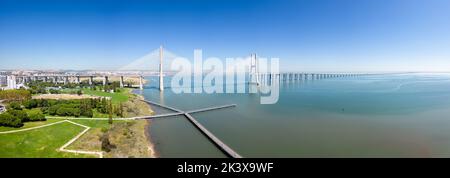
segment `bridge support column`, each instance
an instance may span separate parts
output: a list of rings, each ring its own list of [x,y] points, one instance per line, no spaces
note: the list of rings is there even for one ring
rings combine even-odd
[[[124,88],[124,77],[122,76],[120,76],[120,88]]]
[[[68,84],[69,82],[69,78],[70,77],[66,76],[64,78],[64,85]]]
[[[103,86],[106,86],[108,83],[108,76],[104,76],[103,82]]]
[[[163,72],[163,48],[164,47],[160,46],[160,58],[159,73],[159,87],[160,91],[163,91],[164,89]]]
[[[88,82],[91,87],[93,84],[93,79],[94,77],[93,76],[89,76]]]
[[[140,82],[139,86],[140,90],[143,90],[144,89],[143,84],[143,77],[141,76],[139,76],[139,82]]]

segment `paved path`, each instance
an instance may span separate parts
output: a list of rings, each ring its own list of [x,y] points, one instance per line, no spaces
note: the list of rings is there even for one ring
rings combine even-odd
[[[109,120],[109,118],[78,118],[64,117],[48,116],[46,116],[46,118],[51,119],[56,119],[73,120]],[[113,120],[136,120],[136,118],[134,117],[130,118],[113,118]]]

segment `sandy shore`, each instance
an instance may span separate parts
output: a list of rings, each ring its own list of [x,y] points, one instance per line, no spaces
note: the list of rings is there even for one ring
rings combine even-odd
[[[151,141],[150,128],[151,121],[147,119],[144,131],[146,133],[144,133],[147,140],[148,145],[148,149],[151,153],[151,158],[155,158],[159,157],[156,155],[158,155],[156,151],[154,143]],[[134,93],[133,90],[130,90],[131,93],[137,96],[140,100],[144,100],[145,98],[141,95]],[[154,112],[148,104],[146,103],[152,111],[153,114]]]
[[[145,135],[148,141],[148,149],[151,153],[151,158],[158,158],[158,155],[156,151],[155,146],[151,140],[150,132],[148,131],[150,131],[149,126],[150,128],[151,121],[149,120],[147,120],[145,128]]]

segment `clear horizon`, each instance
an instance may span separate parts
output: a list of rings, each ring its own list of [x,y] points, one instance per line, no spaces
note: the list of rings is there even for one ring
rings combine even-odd
[[[2,0],[0,7],[0,69],[61,70],[113,70],[129,63],[157,48],[162,44],[171,51],[183,57],[192,58],[194,49],[203,49],[205,57],[217,57],[221,58],[243,56],[255,52],[264,56],[280,58],[280,71],[362,71],[385,72],[390,71],[409,72],[447,72],[450,68],[450,1],[438,0],[423,1],[419,0],[394,0],[390,1],[370,0],[357,1],[347,0],[291,1],[257,0],[235,1],[208,1],[204,0],[184,1],[177,0],[161,1],[83,1],[56,1]]]

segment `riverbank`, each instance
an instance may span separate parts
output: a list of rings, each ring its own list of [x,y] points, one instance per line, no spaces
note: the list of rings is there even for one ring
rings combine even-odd
[[[100,130],[100,134],[97,135],[97,139],[102,140],[100,143],[100,147],[104,150],[103,139],[106,137],[109,143],[112,148],[109,152],[105,153],[105,157],[120,158],[130,157],[139,158],[152,158],[156,157],[154,145],[151,141],[151,137],[148,133],[148,129],[151,123],[151,120],[131,120],[133,121],[121,122],[114,122],[108,130],[104,131]],[[129,118],[139,116],[150,115],[155,114],[150,105],[142,101],[144,98],[143,96],[133,93],[133,90],[127,89],[127,95],[128,101],[123,104],[125,110],[124,115],[125,118]]]
[[[141,120],[146,122],[145,123],[144,129],[143,129],[147,144],[148,149],[151,153],[151,157],[154,158],[155,158],[159,157],[156,150],[155,143],[152,142],[152,137],[150,134],[150,130],[151,120]],[[145,97],[139,94],[138,94],[132,90],[130,90],[130,94],[131,93],[139,99],[135,102],[138,102],[140,106],[141,105],[145,106],[152,111],[151,115],[155,114],[155,112],[150,106],[148,103],[143,102],[144,99],[145,101]]]

